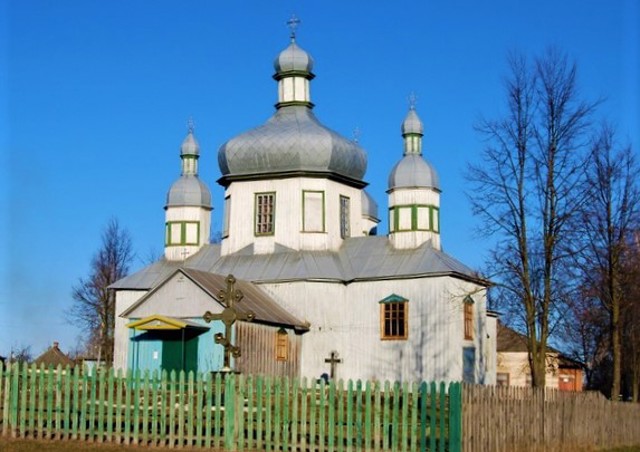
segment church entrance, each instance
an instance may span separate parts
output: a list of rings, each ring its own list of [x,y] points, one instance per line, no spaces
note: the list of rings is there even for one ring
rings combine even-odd
[[[188,371],[198,372],[198,353],[200,336],[210,328],[199,324],[193,321],[157,315],[149,317],[132,322],[127,325],[133,332],[131,339],[130,368],[134,369],[154,371]]]

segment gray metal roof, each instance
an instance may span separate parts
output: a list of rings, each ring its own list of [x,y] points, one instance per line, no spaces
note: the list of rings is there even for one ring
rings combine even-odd
[[[182,176],[173,183],[167,194],[167,198],[166,207],[196,206],[211,209],[212,207],[210,189],[195,175],[186,174]]]
[[[373,219],[378,220],[378,205],[374,198],[365,190],[362,190],[362,215]]]
[[[275,175],[297,173],[330,175],[334,174],[352,181],[361,182],[367,168],[367,159],[365,151],[356,143],[343,137],[336,132],[322,125],[308,106],[290,105],[278,109],[275,113],[265,124],[233,138],[221,146],[218,153],[218,160],[222,177],[220,182],[240,177],[271,178]]]
[[[236,278],[236,288],[242,292],[244,297],[235,307],[240,313],[247,313],[252,310],[255,315],[255,322],[292,327],[302,330],[308,330],[308,324],[298,319],[283,308],[265,292],[257,286],[249,282]],[[156,284],[153,290],[137,301],[120,315],[126,317],[154,294],[157,289],[167,282],[178,272],[184,274],[216,301],[220,304],[219,295],[220,291],[227,289],[226,276],[220,275],[189,268],[175,268],[165,273],[163,278]],[[193,325],[201,327],[200,323]]]
[[[181,156],[188,155],[199,155],[199,145],[197,141],[194,136],[192,131],[189,131],[188,135],[185,138],[181,146]]]
[[[406,154],[394,167],[390,173],[388,181],[388,189],[391,190],[399,188],[433,188],[439,191],[440,189],[439,178],[434,168],[424,160],[422,156],[418,154]]]
[[[411,108],[407,114],[403,122],[401,127],[402,135],[409,134],[423,134],[423,124],[414,108]]]
[[[238,278],[257,283],[304,280],[331,281],[346,283],[362,280],[401,279],[436,276],[449,276],[472,281],[485,285],[489,284],[472,270],[452,257],[426,243],[417,249],[407,250],[393,249],[386,236],[369,236],[346,239],[339,252],[282,250],[271,254],[254,255],[250,247],[237,253],[220,257],[220,245],[208,245],[184,262],[184,267],[220,275],[232,274]],[[117,281],[111,287],[115,289],[132,289],[147,290],[156,286],[183,263],[179,262],[170,262],[162,260],[134,274]]]
[[[276,73],[275,77],[277,80],[288,73],[306,73],[308,76],[313,77],[312,72],[314,61],[310,55],[296,44],[293,40],[290,45],[277,56],[274,62],[274,66]]]

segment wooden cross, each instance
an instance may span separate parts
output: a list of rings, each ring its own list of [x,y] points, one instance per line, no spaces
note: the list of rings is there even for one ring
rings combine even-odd
[[[325,359],[324,362],[326,363],[330,363],[330,378],[333,380],[335,376],[336,372],[336,365],[342,362],[342,360],[338,358],[339,354],[335,351],[331,351],[330,356],[330,357]]]
[[[238,320],[242,320],[250,322],[255,318],[255,314],[251,310],[245,313],[239,312],[234,305],[242,300],[243,295],[240,290],[235,288],[236,278],[230,274],[226,279],[227,286],[226,290],[222,289],[218,295],[219,300],[227,306],[225,308],[221,314],[214,314],[207,310],[203,317],[207,324],[213,320],[221,320],[225,326],[225,334],[220,333],[216,333],[214,337],[215,343],[224,346],[224,354],[223,371],[227,372],[231,371],[231,354],[235,358],[241,356],[241,351],[239,347],[231,343],[232,325]]]

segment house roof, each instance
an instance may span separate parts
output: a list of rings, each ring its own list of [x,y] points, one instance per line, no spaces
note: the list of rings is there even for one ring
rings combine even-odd
[[[65,366],[73,366],[75,362],[60,350],[58,342],[54,342],[52,346],[45,351],[45,352],[35,359],[34,363],[38,365],[45,364],[43,365],[48,366],[57,367],[58,365]]]
[[[528,352],[526,336],[506,326],[499,321],[497,323],[497,343],[496,347],[498,353],[503,352],[503,353],[518,352],[526,353]],[[581,368],[584,366],[581,363],[566,356],[556,349],[548,345],[547,346],[547,352],[558,354],[558,363],[560,368]]]
[[[405,250],[392,248],[386,236],[368,236],[346,239],[339,251],[298,251],[280,247],[270,254],[254,254],[252,246],[225,256],[220,256],[220,245],[214,244],[204,246],[199,252],[182,262],[170,262],[163,258],[138,272],[124,278],[109,286],[114,289],[147,290],[154,288],[178,268],[192,269],[219,275],[233,274],[238,278],[256,283],[292,281],[334,281],[344,283],[368,280],[395,279],[404,279],[418,277],[450,276],[475,282],[485,286],[490,284],[468,267],[447,254],[432,247],[429,242],[416,249]]]
[[[264,291],[252,283],[236,278],[236,286],[244,295],[241,301],[235,307],[242,315],[251,311],[255,314],[255,322],[292,327],[298,330],[308,330],[308,324],[298,319],[283,308]],[[227,288],[226,276],[188,268],[178,268],[168,274],[148,293],[121,314],[122,317],[126,317],[138,307],[152,297],[156,291],[166,283],[177,273],[181,273],[190,279],[214,300],[221,305],[219,298],[219,293]],[[179,319],[172,319],[176,322],[186,322]]]

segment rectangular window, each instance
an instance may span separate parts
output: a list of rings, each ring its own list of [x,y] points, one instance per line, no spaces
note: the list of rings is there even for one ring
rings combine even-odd
[[[230,213],[230,211],[231,203],[230,196],[226,196],[228,197],[225,197],[224,206],[224,210],[223,231],[222,236],[224,237],[228,237],[229,235]]]
[[[394,232],[396,231],[395,216],[395,209],[391,208],[389,210],[389,224],[390,232]]]
[[[499,386],[509,386],[509,384],[510,380],[509,379],[510,377],[509,373],[502,372],[498,372],[497,374],[496,385]]]
[[[198,245],[199,243],[200,223],[196,221],[179,221],[175,222],[166,222],[165,246],[171,246]]]
[[[408,306],[407,302],[386,302],[380,304],[381,308],[381,325],[382,339],[390,340],[407,339],[407,332]]]
[[[350,198],[340,195],[340,233],[342,239],[350,237]]]
[[[276,361],[287,361],[289,353],[289,346],[288,335],[286,331],[282,328],[276,332]]]
[[[464,340],[473,340],[473,302],[465,300],[464,305]]]
[[[325,195],[323,191],[309,191],[303,190],[303,232],[325,232],[325,212],[324,205]]]
[[[412,226],[413,210],[412,206],[404,206],[396,208],[397,221],[398,225],[397,230],[400,231],[409,231],[413,229]]]
[[[432,215],[431,230],[437,233],[441,232],[440,231],[440,227],[439,208],[433,207],[431,211]]]
[[[274,232],[275,206],[275,192],[270,192],[268,193],[257,193],[255,196],[255,235],[272,235]]]

